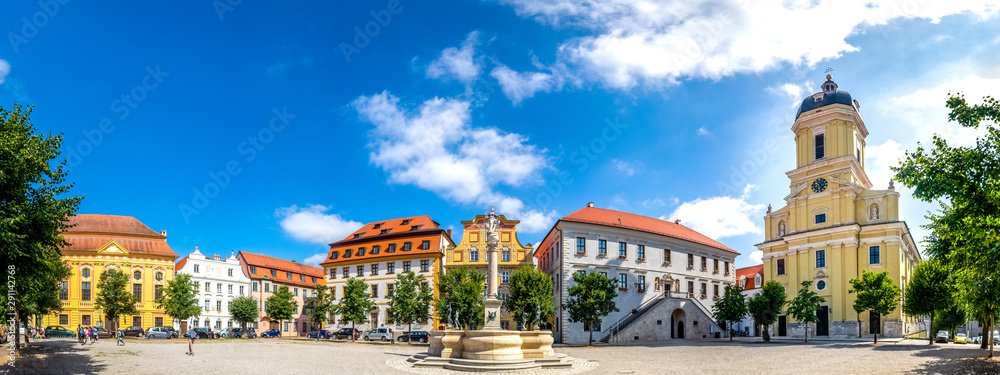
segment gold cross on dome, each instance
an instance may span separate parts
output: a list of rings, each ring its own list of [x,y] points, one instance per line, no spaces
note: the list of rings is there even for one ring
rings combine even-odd
[[[832,73],[833,69],[834,68],[828,67],[825,72],[828,74]]]

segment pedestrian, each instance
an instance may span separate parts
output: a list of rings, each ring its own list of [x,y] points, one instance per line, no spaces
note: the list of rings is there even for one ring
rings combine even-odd
[[[86,327],[85,329],[86,341],[87,344],[91,344],[91,329],[90,327]]]
[[[117,342],[116,346],[121,345],[119,346],[123,346],[125,345],[124,340],[124,332],[120,329],[118,329],[117,332]]]
[[[189,351],[187,354],[192,356],[194,355],[193,350],[193,344],[197,334],[193,329],[189,329],[188,331]]]
[[[96,344],[99,338],[99,330],[95,327],[93,327],[92,336],[94,344],[95,342]]]
[[[83,327],[82,326],[78,326],[78,336],[79,340],[78,340],[81,345],[83,345],[86,338],[85,335],[85,331]]]

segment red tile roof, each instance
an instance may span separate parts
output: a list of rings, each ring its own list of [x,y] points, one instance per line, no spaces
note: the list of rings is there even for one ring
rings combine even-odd
[[[440,228],[439,224],[426,215],[371,222],[365,225],[341,240],[330,244],[331,248],[326,261],[320,265],[326,266],[335,263],[382,257],[423,254],[434,254],[443,255],[441,244],[442,236],[451,246],[455,246],[446,231]],[[366,248],[365,255],[357,256],[356,250],[360,247]],[[421,242],[430,240],[430,246],[425,249],[420,249]],[[387,252],[390,244],[396,244],[396,250],[393,254]],[[411,251],[403,251],[405,241],[411,243]],[[372,246],[380,246],[378,254],[372,254]],[[351,250],[353,256],[345,257],[347,248]],[[337,259],[331,259],[335,252]]]
[[[335,246],[340,244],[351,243],[360,240],[366,240],[375,237],[395,235],[406,233],[432,232],[443,231],[437,222],[433,221],[430,217],[426,215],[371,222],[367,224],[350,234],[342,240],[330,244],[330,246]]]
[[[736,269],[735,276],[738,283],[741,277],[746,277],[747,282],[743,290],[750,290],[755,289],[754,278],[755,274],[763,274],[763,264]]]
[[[315,267],[291,261],[276,258],[268,256],[241,251],[238,255],[245,272],[251,278],[261,278],[266,277],[276,282],[282,283],[299,285],[311,287],[315,285],[310,278],[314,277],[317,278],[317,282],[324,277],[324,271],[320,268]],[[271,270],[279,271],[276,277],[271,277]],[[257,273],[251,273],[249,269],[252,266],[256,268]],[[287,273],[292,272],[292,278],[288,280]],[[305,275],[305,282],[301,281],[300,275]]]
[[[704,245],[733,253],[738,255],[738,252],[704,235],[678,223],[630,213],[587,206],[559,220],[564,221],[585,223],[630,229],[649,233],[662,235]]]
[[[186,264],[187,260],[188,260],[189,256],[185,256],[179,261],[175,264],[175,273],[180,272]]]
[[[131,254],[145,254],[171,257],[175,259],[178,255],[172,250],[166,242],[166,236],[154,231],[133,217],[125,216],[80,214],[69,218],[68,223],[73,226],[61,234],[69,244],[62,250],[69,251],[97,251],[113,239]]]

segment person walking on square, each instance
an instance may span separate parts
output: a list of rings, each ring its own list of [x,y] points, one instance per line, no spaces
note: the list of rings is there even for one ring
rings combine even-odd
[[[188,355],[194,355],[193,350],[193,344],[197,333],[192,329],[188,329],[189,349]]]
[[[94,344],[95,343],[97,343],[99,338],[99,331],[95,326],[92,331],[92,336]]]
[[[125,345],[124,340],[124,334],[122,330],[118,328],[117,333],[117,342],[116,346],[119,345],[123,346]]]
[[[83,326],[78,326],[78,341],[82,346],[85,338],[84,335],[84,331],[82,327]]]

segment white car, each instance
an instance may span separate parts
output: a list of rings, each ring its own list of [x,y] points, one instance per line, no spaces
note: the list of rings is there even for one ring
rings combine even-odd
[[[379,340],[384,342],[387,341],[392,341],[394,338],[394,336],[392,328],[376,328],[366,332],[363,336],[363,340],[368,341]]]

